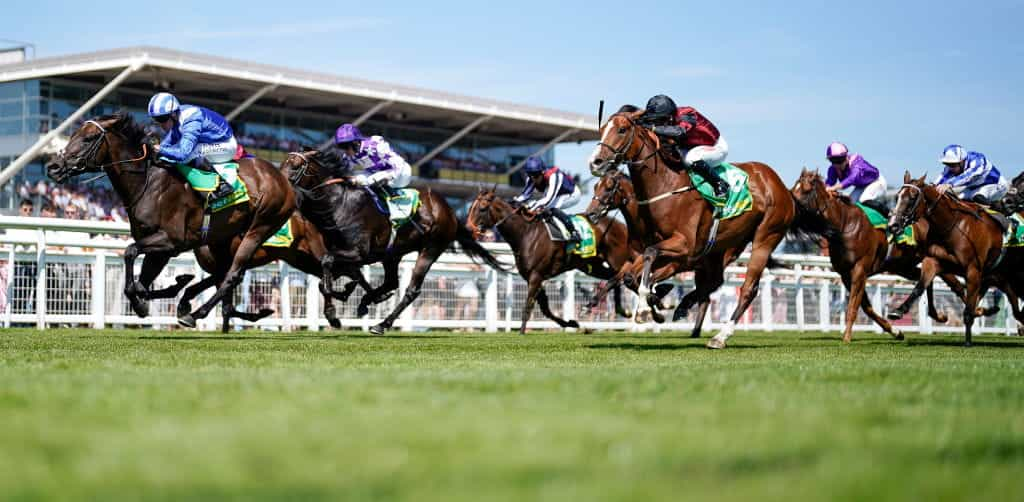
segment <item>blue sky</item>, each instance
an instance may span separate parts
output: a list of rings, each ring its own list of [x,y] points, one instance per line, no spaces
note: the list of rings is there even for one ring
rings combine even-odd
[[[1018,159],[1024,158],[1020,119],[1024,112],[1024,38],[1018,26],[1024,15],[1024,0],[963,3],[912,1],[810,2],[598,2],[185,2],[135,3],[129,9],[90,2],[13,2],[5,8],[5,31],[0,36],[35,42],[39,57],[131,45],[148,44],[394,82],[593,114],[600,98],[612,108],[627,102],[642,105],[649,96],[664,92],[705,112],[729,138],[731,160],[761,160],[775,167],[789,184],[803,166],[824,167],[823,151],[828,142],[840,139],[880,168],[892,184],[907,170],[936,173],[941,149],[953,141],[987,154],[1008,177],[1019,172]],[[560,166],[583,173],[592,144],[561,146],[555,151]]]

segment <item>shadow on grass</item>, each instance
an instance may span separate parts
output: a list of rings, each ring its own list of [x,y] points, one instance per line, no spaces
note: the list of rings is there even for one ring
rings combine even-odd
[[[683,344],[648,344],[626,343],[615,343],[613,344],[593,344],[585,345],[586,348],[593,349],[629,350],[642,351],[669,350],[684,350],[693,349],[710,350],[703,343]],[[733,345],[729,344],[726,350],[733,349],[747,349],[766,348],[770,346],[741,345]]]
[[[937,338],[933,339],[925,338],[913,338],[906,341],[907,346],[946,346],[968,348],[964,346],[964,339],[961,335],[960,337]],[[972,338],[972,347],[988,347],[1008,349],[1024,349],[1024,339],[1016,339],[1007,337],[1005,340],[979,339],[976,336]]]
[[[432,335],[380,335],[358,334],[312,334],[304,335],[292,334],[270,335],[255,335],[251,336],[239,335],[201,334],[197,335],[140,336],[136,339],[145,340],[188,341],[236,341],[241,340],[264,341],[290,341],[313,340],[334,340],[346,338],[400,339],[425,339],[452,338],[448,336]]]

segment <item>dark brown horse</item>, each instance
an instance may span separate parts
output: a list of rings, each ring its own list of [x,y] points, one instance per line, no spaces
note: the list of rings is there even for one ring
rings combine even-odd
[[[148,313],[149,287],[172,256],[207,245],[215,249],[229,246],[232,240],[241,237],[240,243],[231,257],[227,271],[215,294],[196,311],[179,317],[179,323],[194,327],[196,319],[203,318],[236,287],[242,279],[245,268],[262,243],[279,229],[295,210],[295,196],[284,176],[269,162],[254,158],[239,159],[238,174],[250,192],[250,201],[212,214],[207,235],[203,232],[204,202],[172,168],[155,167],[156,157],[146,144],[146,133],[128,114],[121,113],[90,119],[73,134],[66,148],[47,166],[49,175],[59,183],[83,173],[104,171],[126,207],[134,240],[125,250],[126,294],[136,314],[144,318]],[[144,255],[141,274],[137,281],[134,274],[134,263],[139,254]]]
[[[884,229],[873,228],[865,213],[844,195],[835,195],[827,191],[824,179],[817,173],[804,169],[791,191],[797,204],[798,214],[792,229],[797,235],[824,238],[828,243],[830,260],[834,271],[839,274],[849,294],[843,342],[851,342],[852,328],[859,308],[887,333],[898,339],[903,339],[903,334],[873,310],[866,289],[866,281],[870,276],[882,273],[895,274],[916,282],[921,274],[917,266],[923,258],[916,247],[894,244],[890,247]],[[957,296],[964,298],[963,287],[952,273],[941,276]],[[946,322],[946,317],[935,310],[932,288],[927,287],[929,316],[940,322]],[[918,221],[914,226],[916,240],[927,239],[928,222]]]
[[[304,273],[319,277],[323,276],[321,262],[326,253],[326,248],[321,233],[297,210],[291,215],[290,222],[293,241],[289,247],[262,246],[255,252],[246,270],[260,267],[280,259]],[[241,237],[233,239],[229,247],[215,248],[204,246],[195,251],[196,258],[201,267],[210,275],[201,281],[187,288],[178,305],[178,316],[182,316],[190,312],[190,301],[206,289],[222,281],[231,262],[231,258],[241,243]],[[241,312],[236,310],[231,297],[226,297],[222,304],[222,332],[228,332],[231,318],[240,318],[251,322],[255,322],[272,314],[274,310],[264,309],[256,313]],[[320,289],[323,296],[323,313],[331,327],[338,328],[342,325],[336,316],[336,308],[322,283]],[[341,301],[345,302],[361,278],[364,290],[370,290],[369,286],[361,276],[357,280],[348,283],[342,292],[333,294]]]
[[[322,260],[323,282],[328,294],[332,293],[333,278],[337,271],[350,276],[357,274],[359,265],[383,262],[385,274],[383,284],[365,294],[360,303],[360,314],[366,313],[366,305],[386,299],[399,285],[398,268],[403,255],[414,251],[419,253],[405,294],[394,310],[379,323],[371,328],[372,333],[381,334],[391,327],[402,311],[418,297],[423,280],[432,265],[444,251],[457,242],[464,253],[497,269],[504,270],[500,262],[476,241],[470,232],[460,225],[454,212],[441,195],[431,189],[421,190],[419,209],[410,222],[393,230],[389,218],[378,210],[373,196],[366,187],[355,186],[350,183],[347,164],[331,151],[308,150],[291,154],[282,164],[282,171],[294,185],[299,196],[299,209],[324,235],[328,251]]]
[[[590,160],[591,171],[596,177],[608,174],[624,162],[628,165],[637,195],[645,204],[639,213],[653,233],[652,241],[658,242],[645,250],[642,263],[636,262],[619,273],[621,278],[634,277],[643,268],[639,291],[647,291],[654,285],[681,271],[694,269],[696,288],[682,299],[674,317],[678,319],[691,307],[709,299],[709,295],[724,283],[724,266],[736,258],[749,245],[753,245],[737,307],[728,323],[706,344],[710,348],[724,348],[738,321],[756,296],[762,272],[769,262],[772,252],[785,236],[796,213],[795,204],[785,185],[769,166],[756,162],[735,164],[748,175],[748,183],[753,199],[753,207],[739,216],[721,221],[716,237],[710,241],[709,236],[716,223],[713,209],[693,188],[687,170],[679,168],[677,159],[662,150],[660,140],[654,133],[637,122],[644,112],[620,112],[611,117],[601,128],[601,139]],[[646,296],[649,308],[658,302],[653,292]]]
[[[648,245],[654,244],[648,240],[655,234],[648,230],[646,222],[640,215],[641,204],[637,198],[631,181],[628,176],[620,172],[615,172],[600,178],[594,189],[594,195],[586,213],[589,220],[594,221],[614,210],[619,210],[625,219],[629,236],[630,246],[634,253],[634,258],[641,255]],[[691,338],[700,338],[702,326],[710,301],[705,299],[699,303],[698,311]],[[595,295],[587,308],[592,308],[602,300],[601,296]],[[668,293],[669,287],[661,291],[657,296],[661,297]]]
[[[921,265],[921,277],[904,303],[890,314],[891,318],[902,317],[938,273],[953,273],[965,278],[966,286],[963,317],[965,329],[965,346],[971,346],[973,321],[979,314],[977,305],[983,293],[992,285],[997,286],[1009,293],[1014,316],[1021,322],[1017,293],[1024,279],[1024,260],[1018,247],[1004,253],[1002,245],[1003,229],[997,220],[984,212],[980,205],[959,200],[954,194],[940,192],[934,185],[926,183],[925,178],[913,179],[908,172],[899,193],[896,207],[889,221],[889,232],[896,234],[915,222],[923,220],[929,222],[929,232],[921,244],[925,257]]]
[[[597,252],[593,257],[583,258],[566,250],[565,242],[552,241],[542,220],[521,206],[516,207],[497,196],[494,190],[481,190],[470,207],[467,224],[476,235],[486,228],[496,227],[513,250],[516,266],[522,277],[527,281],[528,289],[522,315],[520,333],[524,334],[535,303],[539,305],[543,314],[563,328],[580,326],[575,320],[566,320],[557,316],[551,311],[543,284],[547,280],[566,271],[575,269],[597,278],[607,280],[612,279],[620,268],[636,254],[629,246],[628,232],[623,224],[607,217],[591,220]],[[622,315],[626,315],[620,304],[620,290],[615,288],[616,310]]]

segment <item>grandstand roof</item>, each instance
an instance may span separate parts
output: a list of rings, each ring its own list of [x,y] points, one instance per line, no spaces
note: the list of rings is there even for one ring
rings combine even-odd
[[[337,115],[340,121],[357,117],[383,102],[392,102],[385,107],[378,107],[377,112],[385,120],[452,130],[458,130],[485,116],[492,117],[474,131],[494,137],[504,137],[518,141],[546,143],[572,129],[561,141],[598,140],[596,117],[555,110],[374,81],[153,47],[142,46],[38,59],[0,66],[0,82],[57,77],[104,83],[132,64],[142,62],[146,67],[132,75],[122,84],[127,87],[158,87],[170,85],[174,92],[231,101],[240,103],[269,85],[277,85],[260,96],[260,103],[271,103],[291,109]]]

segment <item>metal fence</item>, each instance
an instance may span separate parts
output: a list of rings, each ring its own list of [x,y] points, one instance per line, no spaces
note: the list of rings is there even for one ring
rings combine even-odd
[[[4,326],[33,325],[41,329],[54,326],[89,326],[97,328],[125,326],[167,327],[176,325],[176,299],[151,301],[151,315],[144,319],[134,316],[122,292],[125,272],[122,255],[128,228],[126,224],[38,218],[0,217],[0,271],[0,317]],[[444,254],[431,270],[416,301],[394,325],[404,331],[436,328],[496,331],[518,329],[527,284],[518,275],[507,275],[479,266],[460,254]],[[842,331],[847,294],[824,256],[779,255],[778,260],[792,268],[767,271],[763,277],[758,298],[740,322],[749,329]],[[246,326],[271,330],[319,329],[326,327],[317,278],[297,272],[282,262],[249,271],[233,299],[240,310],[274,309],[275,314],[255,324],[234,320],[236,330]],[[610,297],[589,315],[580,313],[599,281],[576,271],[549,280],[545,286],[553,311],[569,319],[577,319],[583,328],[658,331],[692,328],[693,315],[679,323],[637,325],[615,314]],[[903,331],[960,332],[962,304],[947,290],[937,284],[936,307],[951,319],[947,324],[934,324],[925,313],[924,298],[904,319],[893,323]],[[367,329],[393,309],[411,275],[414,255],[401,263],[400,288],[391,299],[372,307],[368,316],[359,319],[354,312],[363,291],[357,290],[345,305],[338,305],[339,317],[347,328]],[[713,295],[705,328],[709,331],[728,318],[736,304],[744,275],[744,257],[728,269],[725,285]],[[873,305],[882,314],[908,294],[912,285],[899,277],[875,276],[867,285]],[[1014,333],[1017,327],[1003,297],[988,296],[987,302],[998,301],[1002,308],[997,315],[975,321],[978,332]],[[155,283],[156,288],[171,285],[176,274],[204,275],[190,254],[173,259]],[[694,287],[691,275],[676,277],[677,288],[668,300],[671,304]],[[381,282],[383,274],[379,264],[363,268],[372,285]],[[530,328],[556,328],[535,308]],[[202,329],[216,329],[220,322],[219,309],[199,324]],[[505,245],[492,244],[487,246],[509,265],[512,258]],[[880,331],[861,313],[855,329]],[[632,310],[635,296],[627,292],[624,296],[627,310]],[[193,303],[193,307],[213,293],[211,289]],[[338,288],[348,279],[339,279]]]

